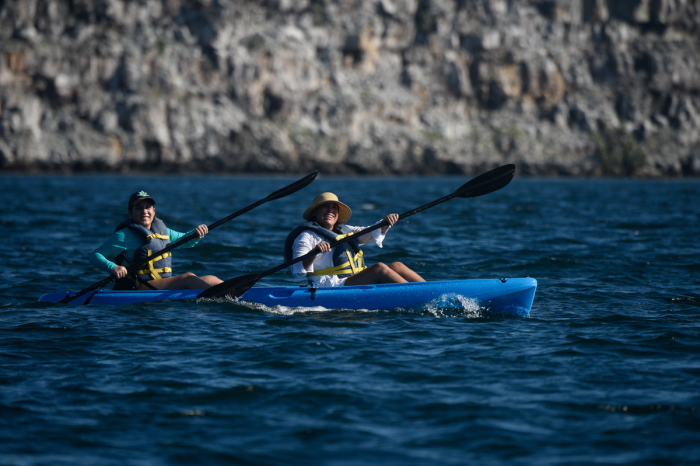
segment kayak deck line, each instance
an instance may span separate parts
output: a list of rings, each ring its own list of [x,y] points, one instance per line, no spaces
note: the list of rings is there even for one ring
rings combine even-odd
[[[333,287],[311,288],[299,286],[267,287],[253,287],[240,297],[240,301],[262,304],[269,307],[284,306],[292,308],[321,307],[328,309],[367,310],[388,310],[400,308],[415,308],[435,301],[446,307],[460,307],[460,300],[440,298],[458,296],[476,301],[484,311],[510,315],[529,316],[538,281],[532,278],[511,278],[506,279],[481,279],[453,280]],[[92,296],[89,304],[100,305],[118,305],[177,300],[195,300],[202,290],[100,290]],[[61,291],[44,294],[38,301],[57,303],[76,292],[70,291]],[[81,305],[90,297],[91,293],[76,299],[69,304]]]

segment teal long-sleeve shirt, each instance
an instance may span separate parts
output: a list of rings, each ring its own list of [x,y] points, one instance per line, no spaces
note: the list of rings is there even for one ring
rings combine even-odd
[[[102,270],[110,273],[118,265],[112,261],[122,252],[128,261],[133,262],[134,252],[146,243],[145,238],[127,227],[114,233],[99,247],[89,255],[89,260],[92,265]],[[180,239],[195,233],[194,229],[186,233],[178,232],[168,228],[168,233],[171,243],[175,243]],[[177,247],[176,249],[193,247],[199,243],[200,239],[194,239],[184,244]]]

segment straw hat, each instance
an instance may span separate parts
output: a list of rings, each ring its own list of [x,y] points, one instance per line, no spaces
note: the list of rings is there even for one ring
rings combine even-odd
[[[303,212],[303,218],[309,221],[313,220],[313,210],[324,203],[332,202],[338,205],[339,210],[337,223],[345,223],[351,217],[351,209],[345,204],[339,201],[337,196],[329,191],[318,195],[314,198],[311,205]]]

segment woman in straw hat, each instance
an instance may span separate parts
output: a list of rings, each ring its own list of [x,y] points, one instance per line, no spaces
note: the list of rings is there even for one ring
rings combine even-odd
[[[384,219],[388,225],[349,241],[335,248],[331,248],[329,242],[358,232],[366,228],[345,225],[351,214],[351,209],[345,204],[339,201],[335,194],[328,192],[317,195],[302,216],[307,222],[296,228],[287,238],[285,245],[285,258],[286,262],[314,251],[315,254],[292,265],[292,274],[297,277],[306,276],[313,287],[413,282],[424,281],[419,275],[400,262],[395,262],[390,264],[378,263],[368,267],[364,265],[362,251],[360,245],[373,242],[381,248],[385,233],[397,222],[399,215],[394,213],[387,215]]]

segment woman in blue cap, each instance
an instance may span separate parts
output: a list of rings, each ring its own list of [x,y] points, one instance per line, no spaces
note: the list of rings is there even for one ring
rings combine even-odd
[[[196,233],[197,238],[178,247],[194,247],[208,231],[207,225],[202,224],[186,234],[169,229],[156,215],[154,199],[143,190],[131,195],[128,205],[129,218],[119,224],[112,235],[98,248],[90,254],[89,259],[92,265],[117,277],[114,289],[152,289],[167,290],[190,289],[206,289],[223,281],[212,275],[198,277],[192,273],[186,273],[176,276],[172,275],[170,252],[160,255],[154,255],[172,242]],[[135,274],[129,275],[123,263],[127,265],[144,260],[150,256],[155,256],[147,262]]]

